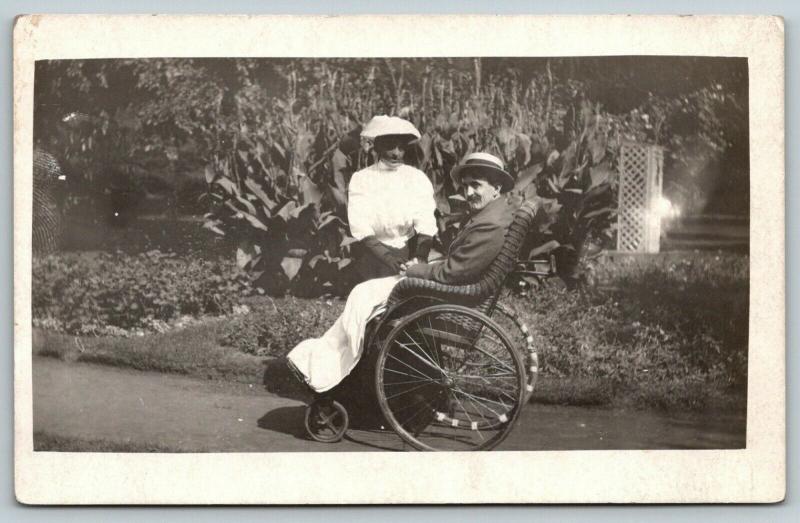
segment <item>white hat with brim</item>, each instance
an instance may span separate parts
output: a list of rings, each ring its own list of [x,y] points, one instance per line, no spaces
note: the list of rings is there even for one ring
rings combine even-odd
[[[485,178],[491,183],[496,183],[501,185],[501,192],[505,193],[514,188],[515,180],[512,175],[505,170],[502,160],[493,155],[486,153],[478,152],[467,155],[462,162],[451,171],[451,178],[457,184],[461,185],[461,179],[468,174],[476,177]]]
[[[372,118],[367,124],[361,132],[361,136],[373,140],[378,137],[391,135],[402,136],[406,136],[409,142],[419,139],[421,137],[420,133],[412,123],[399,117],[382,115],[379,115]]]

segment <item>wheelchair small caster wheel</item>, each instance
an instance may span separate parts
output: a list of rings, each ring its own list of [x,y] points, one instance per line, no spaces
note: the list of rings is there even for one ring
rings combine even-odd
[[[310,437],[316,441],[327,443],[332,443],[340,441],[343,437],[348,428],[349,422],[349,418],[346,410],[341,404],[334,400],[326,398],[322,398],[314,401],[306,408],[305,419],[305,427]]]

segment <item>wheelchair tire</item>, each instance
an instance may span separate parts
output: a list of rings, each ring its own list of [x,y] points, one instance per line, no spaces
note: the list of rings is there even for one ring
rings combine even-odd
[[[397,435],[417,450],[438,451],[489,450],[504,440],[513,428],[523,407],[526,394],[526,376],[523,359],[503,329],[482,313],[458,305],[433,305],[404,317],[387,335],[378,354],[375,369],[376,396],[385,417]]]
[[[329,398],[321,398],[314,401],[306,407],[305,418],[305,427],[309,436],[316,441],[327,443],[334,443],[340,441],[344,436],[349,426],[349,417],[346,409],[338,402]]]
[[[499,303],[495,307],[494,311],[491,317],[509,336],[509,338],[520,353],[524,355],[525,369],[527,377],[526,380],[526,386],[525,403],[529,402],[535,388],[538,376],[539,368],[539,362],[537,350],[533,342],[533,338],[528,327],[518,315],[513,311]]]

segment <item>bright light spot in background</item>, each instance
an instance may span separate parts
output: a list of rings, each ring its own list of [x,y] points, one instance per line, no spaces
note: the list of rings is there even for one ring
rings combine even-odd
[[[669,219],[678,217],[681,213],[680,208],[672,204],[670,200],[663,196],[662,196],[658,202],[655,211],[657,215],[664,219]]]
[[[666,198],[662,196],[659,201],[657,209],[658,213],[662,216],[668,216],[672,211],[672,205],[670,201]]]
[[[119,216],[119,213],[118,212],[114,212],[114,216],[117,217]]]

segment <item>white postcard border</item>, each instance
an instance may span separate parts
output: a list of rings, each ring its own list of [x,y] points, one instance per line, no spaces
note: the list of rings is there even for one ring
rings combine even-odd
[[[35,15],[17,19],[14,31],[14,190],[15,475],[17,499],[25,503],[90,504],[262,503],[299,504],[381,503],[762,502],[782,500],[785,490],[784,54],[783,21],[777,17],[729,16],[326,16],[137,16]],[[745,450],[500,452],[467,454],[307,453],[118,454],[33,452],[31,394],[31,200],[33,84],[34,60],[62,58],[166,57],[449,56],[598,56],[602,55],[687,55],[748,57],[750,81],[751,249],[747,446]]]

